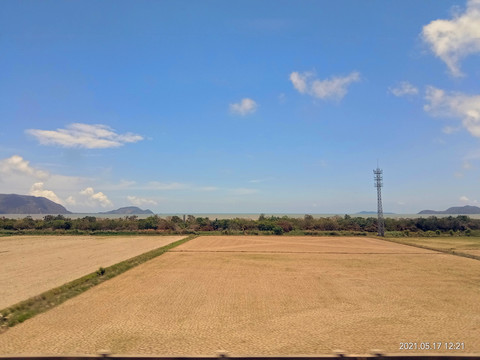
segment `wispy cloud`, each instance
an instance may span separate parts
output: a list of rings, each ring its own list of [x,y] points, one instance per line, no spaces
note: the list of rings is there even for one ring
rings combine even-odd
[[[230,111],[233,113],[244,116],[253,113],[257,110],[258,106],[256,102],[253,100],[249,98],[244,98],[238,103],[236,103],[230,104]]]
[[[219,188],[215,186],[204,186],[196,188],[200,191],[203,191],[208,192],[215,191],[219,190]]]
[[[178,182],[164,183],[156,181],[152,181],[147,184],[146,188],[156,190],[179,190],[186,189],[192,187],[188,184]]]
[[[401,81],[398,85],[394,87],[390,87],[389,90],[392,94],[398,97],[400,97],[408,95],[417,95],[419,91],[418,90],[415,86],[410,83],[406,81]]]
[[[290,80],[296,90],[303,94],[307,94],[316,98],[324,100],[340,100],[347,94],[349,86],[353,83],[360,81],[360,73],[355,71],[346,76],[333,76],[327,79],[321,80],[315,78],[315,72],[305,72],[301,73],[297,72],[292,72],[290,75]]]
[[[471,54],[480,52],[480,0],[468,0],[467,7],[464,13],[455,16],[450,20],[436,20],[423,27],[422,35],[425,42],[429,44],[434,54],[445,62],[453,76],[463,76],[459,64],[460,60]]]
[[[38,182],[33,184],[29,192],[29,195],[40,197],[43,197],[48,199],[59,204],[63,204],[63,202],[53,191],[44,189],[44,183],[42,182]]]
[[[254,179],[247,181],[250,183],[261,183],[267,180],[265,179]]]
[[[430,86],[427,89],[425,97],[428,103],[424,106],[424,110],[428,112],[434,116],[455,118],[461,120],[462,126],[468,130],[470,134],[476,137],[480,137],[480,95],[468,95],[461,93],[448,93],[443,90]]]
[[[465,160],[462,165],[462,168],[466,170],[468,170],[472,169],[472,165],[469,161]]]
[[[458,127],[444,126],[446,127],[442,128],[442,132],[448,135],[456,132],[460,130],[459,129]]]
[[[144,139],[142,136],[132,133],[118,134],[111,128],[105,125],[97,124],[93,125],[78,123],[74,123],[67,126],[66,129],[49,130],[29,129],[25,132],[35,137],[43,145],[56,145],[68,148],[85,148],[89,149],[112,148],[119,147],[127,143],[133,143]]]
[[[156,205],[158,204],[157,201],[150,199],[137,197],[135,196],[127,196],[128,201],[132,204],[137,206],[148,205]]]
[[[473,200],[464,195],[465,196],[461,196],[459,199],[461,202],[473,204],[478,204],[478,200]]]

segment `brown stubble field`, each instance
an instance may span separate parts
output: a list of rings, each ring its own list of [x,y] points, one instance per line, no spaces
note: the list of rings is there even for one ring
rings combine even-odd
[[[350,353],[365,353],[372,349],[382,349],[388,352],[399,352],[399,343],[407,341],[461,341],[466,344],[462,353],[480,351],[480,261],[368,238],[261,237],[212,237],[197,238],[92,289],[51,310],[12,328],[0,335],[0,354],[93,354],[103,349],[122,354],[191,355],[205,354],[210,355],[221,349],[233,355],[277,355],[330,353],[335,349],[342,349]]]
[[[0,237],[0,309],[2,309],[33,296],[95,271],[100,267],[106,267],[132,257],[168,244],[180,239],[185,236],[9,236],[11,237]]]
[[[397,241],[406,244],[425,246],[433,249],[446,250],[464,253],[473,255],[480,256],[480,237],[469,237],[463,236],[461,237],[451,236],[449,237],[409,237],[394,239]]]

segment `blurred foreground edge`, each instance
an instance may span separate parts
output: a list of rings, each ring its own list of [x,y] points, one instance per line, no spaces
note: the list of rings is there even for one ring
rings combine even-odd
[[[105,351],[100,352],[98,355],[62,356],[16,355],[0,355],[0,360],[92,360],[96,359],[101,360],[106,358],[114,360],[132,360],[136,359],[143,360],[216,360],[220,359],[239,360],[315,360],[342,359],[356,360],[369,359],[380,359],[399,360],[404,359],[413,360],[417,359],[422,360],[464,360],[469,359],[476,360],[480,360],[480,353],[449,354],[441,353],[420,354],[410,353],[385,353],[375,350],[368,354],[346,354],[345,352],[337,350],[332,354],[317,355],[273,356],[231,356],[225,351],[218,351],[216,356],[182,356],[120,355],[111,354]]]

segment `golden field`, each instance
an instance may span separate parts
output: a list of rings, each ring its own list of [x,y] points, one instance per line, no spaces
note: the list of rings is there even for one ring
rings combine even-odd
[[[365,353],[375,349],[399,353],[399,342],[464,342],[464,349],[458,353],[480,352],[480,265],[479,261],[369,238],[260,236],[250,237],[209,236],[196,238],[159,257],[151,260],[5,332],[0,335],[0,354],[95,354],[102,348],[118,354],[212,355],[221,348],[233,355],[280,355],[329,353],[336,349],[342,349],[349,353]]]
[[[418,245],[429,247],[433,249],[446,250],[454,251],[473,255],[480,256],[480,238],[476,237],[464,237],[408,237],[396,239],[396,241],[407,244]]]
[[[97,270],[100,267],[106,267],[132,257],[168,244],[184,237],[182,236],[10,236],[0,238],[0,309],[4,308]]]

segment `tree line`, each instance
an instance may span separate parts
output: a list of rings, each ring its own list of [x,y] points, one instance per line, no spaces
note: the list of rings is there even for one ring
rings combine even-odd
[[[136,216],[127,216],[120,218],[98,218],[94,216],[86,216],[81,218],[73,219],[60,215],[47,215],[40,219],[34,219],[29,216],[19,219],[0,218],[0,231],[7,233],[40,233],[44,232],[67,233],[131,233],[135,232],[144,233],[177,233],[182,234],[204,232],[209,232],[254,234],[329,235],[370,235],[377,231],[377,217],[355,217],[350,215],[315,218],[311,215],[306,215],[302,218],[294,218],[286,216],[266,216],[262,214],[256,219],[235,218],[231,219],[210,219],[206,217],[197,217],[190,215],[183,218],[176,216],[162,217],[155,215],[141,219]],[[480,219],[474,219],[463,215],[459,216],[416,218],[385,218],[385,228],[388,236],[409,236],[465,235],[480,235]]]

